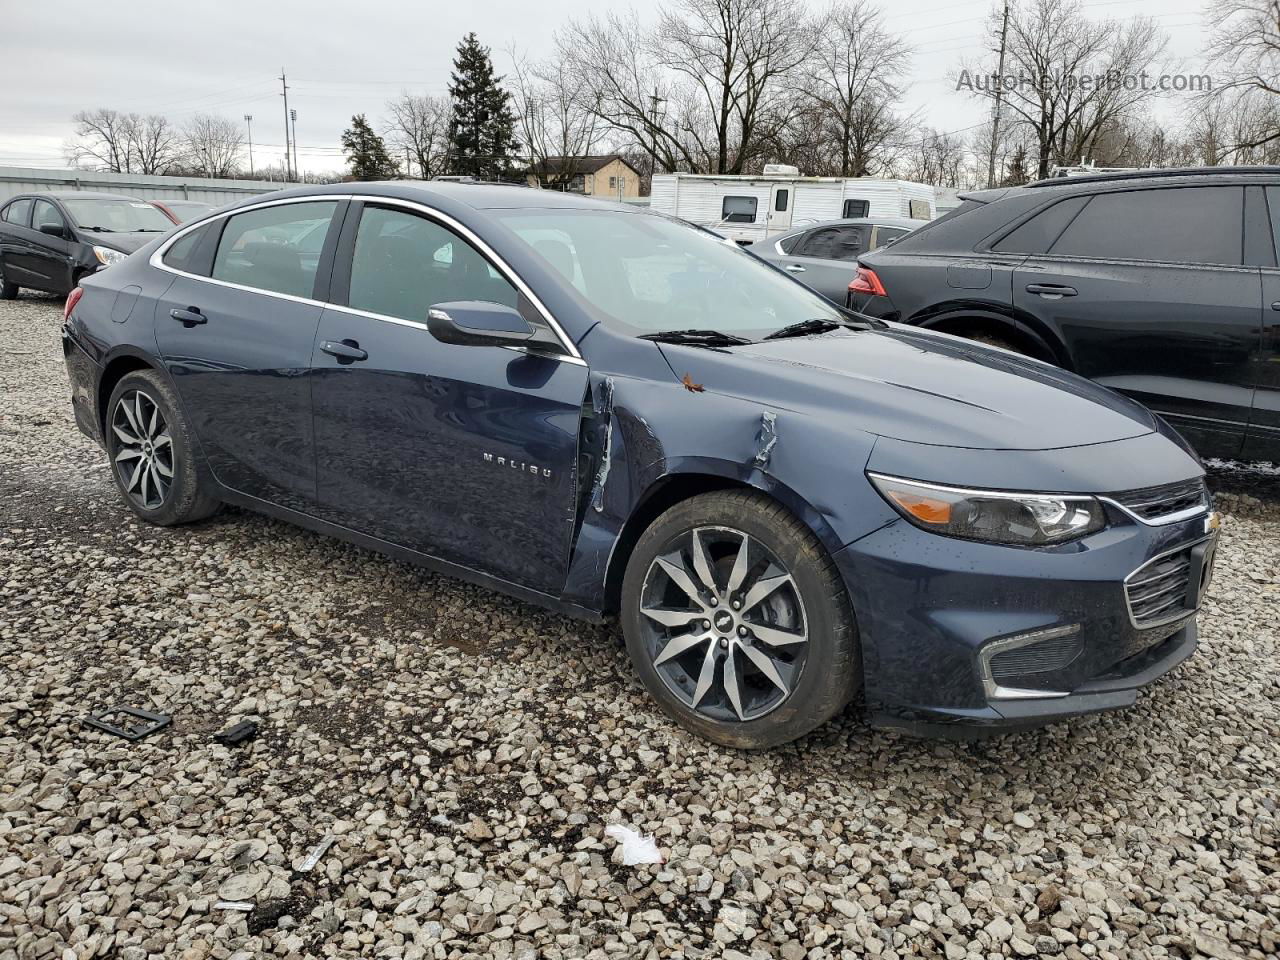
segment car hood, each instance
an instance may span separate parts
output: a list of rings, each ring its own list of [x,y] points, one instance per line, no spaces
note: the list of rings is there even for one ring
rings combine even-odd
[[[125,253],[132,253],[161,236],[161,234],[147,232],[139,233],[130,233],[117,232],[113,233],[89,233],[90,243],[118,250]]]
[[[818,415],[847,413],[859,428],[877,435],[920,444],[998,450],[1044,450],[1116,441],[1154,432],[1156,424],[1150,412],[1135,402],[1063,370],[1001,350],[942,334],[892,324],[888,329],[835,331],[821,335],[760,342],[724,350],[666,345],[662,347],[678,376],[688,371],[693,380],[720,391]]]

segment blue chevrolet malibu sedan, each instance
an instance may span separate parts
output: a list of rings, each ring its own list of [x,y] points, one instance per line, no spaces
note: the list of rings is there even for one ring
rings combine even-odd
[[[876,724],[921,732],[1011,729],[1134,703],[1138,691],[1189,656],[1197,644],[1196,617],[1212,571],[1216,532],[1200,462],[1180,437],[1143,407],[1069,373],[998,349],[851,314],[713,234],[653,214],[557,193],[487,185],[383,183],[304,188],[273,194],[191,221],[81,285],[68,299],[63,338],[77,424],[105,447],[124,504],[159,526],[192,522],[234,503],[592,621],[617,615],[637,675],[660,706],[686,728],[724,745],[763,748],[802,736],[856,699]]]

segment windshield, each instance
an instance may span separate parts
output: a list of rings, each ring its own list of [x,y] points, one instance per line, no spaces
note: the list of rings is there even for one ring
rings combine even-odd
[[[604,313],[604,321],[638,335],[691,328],[756,339],[797,322],[814,319],[842,322],[847,318],[837,307],[736,246],[702,231],[656,215],[559,209],[555,210],[497,210],[492,213],[557,270],[592,305]]]
[[[149,203],[138,201],[103,199],[70,199],[63,202],[76,224],[83,229],[99,232],[166,232],[175,225],[159,208]]]

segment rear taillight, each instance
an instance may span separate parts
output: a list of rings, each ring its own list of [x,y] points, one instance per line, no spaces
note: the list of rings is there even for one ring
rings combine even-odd
[[[84,293],[83,287],[76,286],[67,297],[64,308],[64,323],[68,318]]]
[[[875,296],[888,296],[879,278],[873,270],[863,267],[857,267],[854,280],[849,284],[848,290],[852,293],[867,294]]]

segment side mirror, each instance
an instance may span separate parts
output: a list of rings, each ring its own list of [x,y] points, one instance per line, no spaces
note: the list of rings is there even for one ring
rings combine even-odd
[[[48,222],[40,224],[39,231],[44,234],[60,238],[66,238],[66,229],[62,224],[50,223]]]
[[[523,346],[535,339],[535,329],[517,310],[507,305],[483,301],[457,301],[435,304],[429,309],[427,322],[430,333],[440,342],[460,345]]]

